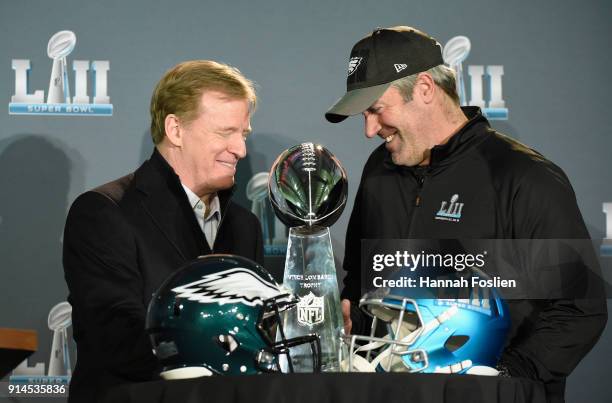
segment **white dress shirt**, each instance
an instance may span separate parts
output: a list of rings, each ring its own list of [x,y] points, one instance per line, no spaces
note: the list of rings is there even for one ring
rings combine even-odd
[[[210,205],[208,209],[208,214],[206,214],[207,210],[207,207],[203,201],[190,189],[183,184],[182,185],[188,197],[191,206],[199,225],[202,230],[212,251],[221,216],[220,211],[220,201],[216,193],[210,200]]]

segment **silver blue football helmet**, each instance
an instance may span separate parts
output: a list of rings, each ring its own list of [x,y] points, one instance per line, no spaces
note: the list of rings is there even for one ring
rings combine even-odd
[[[413,289],[407,288],[381,289],[364,295],[360,302],[360,307],[373,318],[372,329],[369,336],[351,335],[344,340],[349,344],[349,355],[342,365],[346,371],[371,372],[451,373],[485,375],[497,375],[496,365],[505,343],[510,324],[510,318],[507,305],[494,288],[469,288],[460,298],[439,298],[438,290],[419,288],[416,299]],[[375,337],[375,330],[380,322],[384,323],[388,334],[383,337]],[[483,273],[478,271],[479,277],[488,277]],[[469,273],[465,272],[457,275],[467,277]]]

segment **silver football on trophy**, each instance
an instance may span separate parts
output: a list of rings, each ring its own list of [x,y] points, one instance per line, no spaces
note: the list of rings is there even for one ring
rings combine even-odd
[[[346,173],[337,158],[323,146],[311,143],[304,143],[292,147],[280,154],[271,168],[268,184],[269,197],[277,217],[286,225],[292,227],[305,225],[330,226],[339,218],[345,206],[348,192],[348,183]]]

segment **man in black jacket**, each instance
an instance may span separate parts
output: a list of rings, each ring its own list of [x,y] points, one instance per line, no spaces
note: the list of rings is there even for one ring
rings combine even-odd
[[[344,268],[347,272],[342,300],[346,331],[363,332],[364,320],[356,306],[361,294],[361,239],[589,239],[570,183],[561,169],[533,150],[491,129],[477,107],[460,107],[455,85],[454,71],[443,65],[440,44],[423,33],[408,26],[377,30],[354,45],[350,57],[346,93],[325,115],[334,124],[352,115],[363,114],[365,121],[365,134],[369,139],[378,136],[385,141],[370,156],[365,166],[348,226],[345,247]],[[504,373],[540,380],[544,383],[550,401],[563,401],[565,379],[599,338],[607,319],[605,300],[601,298],[509,301],[513,327],[498,368]],[[447,212],[452,205],[452,220]]]
[[[92,402],[102,397],[109,387],[120,383],[152,380],[159,370],[145,328],[146,309],[153,293],[168,276],[188,261],[209,253],[228,253],[241,255],[263,264],[263,248],[260,224],[254,215],[230,200],[237,162],[246,155],[246,138],[251,129],[249,119],[257,101],[253,85],[235,68],[211,61],[191,61],[179,64],[167,72],[156,87],[151,100],[151,133],[156,147],[151,158],[133,173],[80,195],[70,209],[65,228],[63,262],[73,310],[74,337],[77,344],[77,363],[71,382],[69,400],[73,402]]]

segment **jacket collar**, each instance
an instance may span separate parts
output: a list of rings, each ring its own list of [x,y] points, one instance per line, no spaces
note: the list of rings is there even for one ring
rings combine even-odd
[[[191,207],[187,196],[181,184],[179,177],[156,148],[151,156],[134,174],[134,183],[137,189],[143,194],[142,203],[143,208],[170,242],[186,261],[203,254],[211,253],[210,249]],[[222,218],[226,213],[234,188],[218,192]]]
[[[483,116],[479,107],[473,106],[460,107],[468,119],[465,125],[444,144],[433,147],[431,151],[430,162],[429,167],[408,167],[395,165],[392,161],[390,153],[385,150],[384,164],[386,168],[394,170],[407,170],[411,171],[420,170],[426,170],[431,171],[449,164],[455,161],[463,156],[477,144],[484,139],[483,135],[486,130],[480,130],[484,126],[488,129],[490,126],[488,120]]]
[[[136,172],[136,184],[139,189],[147,195],[162,192],[164,193],[169,191],[176,196],[181,195],[188,200],[179,178],[173,169],[157,149],[158,148],[154,148],[152,155]],[[235,185],[234,187],[217,192],[220,202],[221,214],[223,215],[232,196],[235,191]]]

